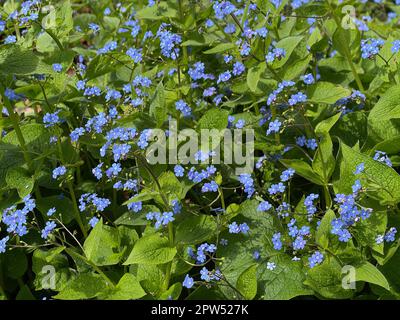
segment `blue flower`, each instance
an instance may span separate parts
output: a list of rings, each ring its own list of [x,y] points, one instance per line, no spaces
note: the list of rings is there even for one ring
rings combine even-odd
[[[0,253],[4,253],[6,250],[6,244],[9,240],[9,236],[8,236],[4,237],[4,238],[0,240]]]
[[[347,229],[342,229],[337,233],[339,241],[344,242],[348,242],[352,237],[350,233]]]
[[[282,123],[278,120],[274,120],[269,123],[269,127],[266,133],[268,135],[272,133],[276,133],[279,132],[280,128]]]
[[[305,144],[309,149],[314,150],[318,147],[318,145],[315,139],[309,139],[305,142],[307,143]]]
[[[178,177],[183,177],[184,175],[185,169],[180,165],[175,165],[174,170],[175,176]]]
[[[96,180],[100,180],[102,178],[103,174],[102,170],[103,162],[100,163],[94,168],[92,170],[93,175],[98,179]]]
[[[182,40],[181,36],[175,34],[168,30],[164,29],[166,25],[162,23],[157,32],[157,36],[160,40],[160,46],[162,55],[171,59],[175,60],[178,58],[179,54],[179,50],[176,46],[180,44]]]
[[[136,213],[142,210],[142,202],[140,201],[136,201],[138,202],[132,202],[127,204],[128,209]],[[130,201],[132,199],[131,197]]]
[[[126,52],[127,55],[132,58],[132,60],[136,63],[137,63],[141,62],[143,58],[142,53],[142,48],[137,49],[135,48],[129,48]]]
[[[361,49],[362,55],[361,55],[363,59],[371,59],[375,57],[379,52],[381,48],[384,44],[384,40],[380,39],[376,39],[370,38],[371,39],[366,39],[361,41]]]
[[[201,192],[205,193],[206,192],[217,192],[218,190],[218,184],[214,181],[209,182],[211,183],[205,183],[202,187]]]
[[[71,132],[70,137],[72,142],[74,142],[78,141],[79,137],[84,135],[85,131],[84,128],[80,127],[75,129]]]
[[[392,163],[390,159],[387,155],[386,152],[381,151],[377,150],[375,154],[373,159],[380,162],[385,163],[387,166],[392,167]]]
[[[53,221],[47,221],[44,229],[43,229],[41,233],[41,237],[44,239],[47,239],[49,235],[56,227],[56,223]]]
[[[301,92],[299,92],[297,93],[292,95],[288,101],[289,105],[292,106],[296,104],[301,102],[305,102],[307,100],[307,96]]]
[[[281,250],[282,248],[281,233],[275,233],[272,238],[272,240],[273,246],[275,250]]]
[[[396,40],[392,42],[391,52],[394,53],[396,53],[400,51],[400,40]]]
[[[228,225],[229,229],[229,233],[231,233],[235,234],[240,233],[240,229],[238,224],[235,222],[232,223]]]
[[[117,90],[116,90],[111,89],[107,90],[107,92],[105,96],[105,98],[107,102],[111,100],[117,100],[121,98],[122,96],[122,94]]]
[[[58,115],[58,113],[61,111],[57,111],[53,113],[46,113],[43,117],[43,123],[44,123],[46,128],[51,127],[59,123],[60,123],[60,119]]]
[[[257,210],[258,211],[264,211],[264,212],[269,210],[273,207],[272,206],[268,201],[263,201],[258,205]]]
[[[257,250],[256,249],[253,253],[253,259],[258,260],[260,257],[260,252]]]
[[[324,258],[323,254],[318,251],[315,251],[308,260],[309,262],[310,268],[313,268],[322,262]]]
[[[16,42],[17,40],[16,36],[12,35],[7,36],[4,40],[4,44],[11,44]]]
[[[57,179],[59,176],[63,176],[67,171],[65,166],[62,166],[55,168],[52,173],[52,175],[53,179]]]
[[[284,192],[286,188],[284,184],[280,182],[277,184],[272,184],[271,187],[268,188],[268,192],[271,196],[272,195],[279,193],[283,193]]]
[[[194,283],[194,281],[192,277],[191,277],[187,274],[185,277],[185,278],[182,284],[184,288],[185,287],[189,289],[193,287]]]
[[[301,77],[301,78],[305,84],[309,85],[314,83],[315,81],[313,76],[310,72],[309,74],[307,74]]]
[[[233,72],[232,70],[233,75],[237,76],[241,74],[245,71],[245,66],[240,62],[238,61],[234,63],[233,68]]]
[[[239,176],[239,180],[244,186],[244,190],[246,194],[247,192],[247,198],[250,198],[253,194],[255,192],[254,185],[254,181],[251,176],[250,174],[242,174]]]
[[[207,282],[209,282],[211,279],[209,270],[205,267],[203,267],[200,271],[201,279]]]
[[[360,180],[356,180],[353,185],[352,188],[353,193],[357,193],[362,187]]]
[[[89,221],[88,223],[93,229],[99,221],[100,220],[96,217],[92,217]]]
[[[236,123],[235,125],[236,129],[242,129],[245,125],[245,120],[241,119],[239,119]]]
[[[56,211],[56,210],[54,207],[50,209],[47,211],[47,216],[52,216]]]
[[[280,177],[281,181],[284,182],[289,181],[287,180],[291,179],[295,172],[295,170],[291,168],[286,169],[288,170],[283,171]]]
[[[276,59],[280,60],[281,59],[286,56],[286,51],[282,48],[274,48],[274,49],[268,52],[265,58],[267,63],[271,63]]]
[[[95,34],[100,31],[100,26],[94,23],[89,23],[88,25],[89,29],[93,31],[94,34],[95,32]]]
[[[276,264],[273,262],[267,262],[267,269],[271,271],[272,271],[276,268]]]
[[[186,117],[190,116],[192,111],[190,107],[181,99],[182,100],[178,100],[175,104],[175,109],[181,112],[182,112],[183,116]]]
[[[222,73],[221,73],[218,78],[217,83],[223,82],[227,82],[232,76],[230,72],[231,71],[226,71]]]
[[[363,172],[365,168],[365,167],[364,163],[361,163],[356,166],[356,170],[354,172],[355,175],[357,175]]]
[[[299,250],[304,249],[304,248],[306,244],[306,240],[301,236],[297,236],[294,242],[293,243],[293,249],[295,250]]]
[[[108,178],[114,177],[118,175],[122,170],[121,165],[120,163],[114,163],[106,170],[106,174]]]
[[[116,41],[113,41],[109,42],[102,48],[97,51],[98,54],[104,54],[114,50],[118,47],[118,45]]]
[[[394,242],[395,240],[395,236],[397,232],[397,229],[395,227],[391,227],[384,237],[385,241],[388,242]]]
[[[240,232],[244,233],[242,234],[247,234],[250,229],[248,225],[246,224],[248,223],[243,223],[239,225]]]
[[[54,63],[52,66],[53,70],[56,72],[61,72],[63,68],[61,64],[57,63]]]

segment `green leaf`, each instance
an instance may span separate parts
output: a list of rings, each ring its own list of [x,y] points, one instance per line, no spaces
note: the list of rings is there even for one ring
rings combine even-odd
[[[4,273],[9,277],[14,279],[18,279],[22,277],[25,273],[27,271],[28,265],[28,261],[26,256],[23,250],[21,249],[15,249],[11,251],[7,251],[4,255],[4,259],[1,264],[2,264],[0,267],[3,267]]]
[[[363,145],[367,138],[367,117],[364,112],[356,112],[358,111],[342,115],[342,116],[331,130],[331,136],[335,136],[339,137],[344,143],[352,147],[359,142],[360,145]]]
[[[285,57],[282,58],[273,62],[272,66],[275,70],[283,66],[289,59],[293,52],[300,43],[304,38],[304,36],[291,36],[281,40],[276,43],[275,47],[284,49],[286,54]]]
[[[174,300],[178,300],[180,296],[182,289],[182,284],[179,282],[177,282],[170,286],[170,288],[166,291],[161,294],[158,298],[160,300],[168,300],[172,298]]]
[[[175,243],[180,244],[195,244],[200,243],[206,241],[215,235],[217,229],[217,225],[214,217],[207,215],[191,215],[187,217],[177,225],[175,239]]]
[[[333,45],[336,50],[343,56],[347,58],[347,55],[353,56],[360,47],[360,33],[357,28],[347,29],[341,28],[343,27],[338,27],[333,35]]]
[[[369,114],[368,120],[375,120],[379,121],[388,120],[395,118],[400,118],[400,85],[395,85],[387,90],[384,95],[382,95],[378,102],[372,109]]]
[[[6,178],[7,172],[13,168],[17,167],[23,164],[24,160],[23,155],[20,148],[14,145],[0,142],[0,189],[7,187]]]
[[[84,251],[87,259],[99,266],[113,265],[118,263],[120,261],[122,253],[120,251],[120,240],[118,230],[112,227],[104,225],[101,219],[90,233],[88,237],[84,243]]]
[[[228,111],[219,109],[210,109],[201,117],[197,125],[197,128],[201,130],[202,129],[215,129],[222,130],[226,128],[228,124]]]
[[[287,300],[298,296],[311,295],[313,292],[303,285],[303,282],[305,278],[302,265],[300,261],[292,261],[291,257],[285,254],[280,254],[271,258],[270,261],[276,263],[276,268],[273,270],[268,270],[265,263],[260,266],[258,278],[260,282],[260,293],[262,294],[261,298],[265,300]]]
[[[400,134],[399,120],[400,116],[400,85],[396,85],[391,87],[381,96],[379,100],[369,113],[368,120],[368,140],[375,144],[383,140],[393,139]]]
[[[89,63],[85,74],[85,78],[89,79],[93,79],[108,73],[114,71],[119,68],[126,68],[125,65],[132,65],[132,61],[130,57],[122,53],[118,53],[112,52],[114,53],[109,53],[105,55],[98,55]]]
[[[175,256],[177,251],[175,247],[170,247],[168,238],[162,236],[157,233],[140,238],[136,243],[134,247],[128,258],[123,265],[138,264],[161,264],[166,263],[172,260]]]
[[[343,278],[342,269],[339,263],[333,257],[325,258],[322,264],[310,269],[307,274],[307,277],[304,283],[312,289],[319,295],[325,298],[332,299],[345,299],[353,297],[353,290],[347,290],[343,288],[342,283]]]
[[[376,252],[380,254],[384,254],[384,243],[378,244],[375,241],[378,235],[385,234],[387,227],[387,217],[388,213],[386,211],[382,211],[374,210],[369,218],[359,222],[353,232],[355,238],[360,245],[364,246],[368,246]]]
[[[381,204],[395,204],[400,202],[400,176],[395,170],[380,162],[374,160],[370,157],[354,150],[341,142],[340,145],[342,158],[340,164],[340,179],[334,182],[335,192],[348,194],[352,193],[352,186],[355,180],[361,178],[353,174],[353,173],[357,165],[364,162],[365,169],[361,176],[366,176],[368,179],[373,181],[373,184],[377,186],[377,189],[368,194],[381,201]]]
[[[390,283],[390,287],[392,292],[400,293],[400,275],[398,271],[398,267],[400,263],[400,250],[397,249],[393,256],[382,266],[379,266],[378,268],[388,281]]]
[[[247,84],[251,91],[255,92],[257,88],[258,83],[262,74],[265,72],[266,68],[266,63],[264,62],[262,62],[255,66],[254,66],[248,70],[247,77]]]
[[[322,81],[308,87],[307,92],[308,101],[313,103],[317,103],[334,104],[338,100],[347,97],[351,94],[350,90],[341,86],[328,82],[322,82]]]
[[[253,264],[255,265],[251,266],[242,273],[239,277],[236,284],[236,287],[246,300],[251,300],[256,296],[257,290],[257,264]]]
[[[135,264],[129,267],[130,273],[134,274],[141,285],[145,291],[153,296],[156,296],[162,292],[163,292],[163,285],[165,281],[165,270],[164,265],[138,264],[140,265]]]
[[[209,49],[203,52],[205,54],[214,54],[223,52],[236,48],[236,45],[233,43],[221,43],[211,49]]]
[[[259,203],[257,200],[245,200],[238,209],[236,205],[230,205],[227,211],[229,220],[233,218],[239,224],[245,222],[250,227],[251,233],[251,237],[247,235],[243,235],[231,234],[227,231],[222,232],[220,237],[228,240],[229,246],[219,246],[217,253],[218,257],[223,259],[220,267],[221,271],[225,277],[230,283],[235,284],[242,273],[254,264],[253,251],[258,250],[262,256],[268,256],[276,252],[273,248],[271,241],[272,236],[276,229],[272,215],[267,214],[263,214],[257,211]],[[228,299],[236,299],[240,298],[237,293],[228,288],[220,286],[220,289]],[[233,210],[231,214],[228,213]]]
[[[32,259],[32,269],[36,276],[34,281],[35,289],[38,290],[49,289],[46,287],[52,285],[51,281],[49,281],[49,275],[52,269],[56,272],[54,282],[55,287],[55,291],[59,291],[63,289],[72,275],[69,268],[69,262],[67,257],[60,253],[66,248],[62,247],[54,248],[48,250],[36,249],[33,254]]]
[[[100,276],[96,274],[92,273],[82,273],[84,274],[79,274],[71,280],[67,282],[66,286],[56,295],[52,298],[63,300],[74,300],[89,299],[98,296],[108,289],[108,285],[104,279]]]
[[[123,253],[124,251],[123,259],[126,259],[131,251],[132,251],[134,244],[139,238],[139,237],[134,227],[130,226],[121,225],[117,227],[119,235],[119,236],[121,240],[121,246]]]
[[[319,145],[314,157],[313,161],[312,166],[315,172],[319,174],[320,177],[322,177],[326,185],[328,183],[333,172],[335,167],[335,159],[332,153],[333,149],[333,144],[329,132],[338,120],[340,118],[341,112],[331,117],[318,123],[315,129],[315,133],[319,139]]]
[[[162,173],[158,179],[159,184],[163,193],[169,202],[176,200],[180,200],[184,199],[187,191],[184,186],[176,177],[173,172],[169,171],[165,171],[167,172]],[[159,194],[154,196],[154,198],[160,205],[164,205],[164,202]],[[158,191],[158,188],[155,182],[151,186],[153,191]]]
[[[13,168],[7,171],[6,178],[6,182],[9,187],[17,189],[18,193],[21,198],[23,198],[32,192],[34,185],[34,178],[30,175],[26,169],[19,167],[17,168]]]
[[[316,243],[325,249],[328,248],[329,244],[331,225],[332,220],[336,218],[335,214],[332,210],[328,210],[324,215],[319,226],[318,227],[315,235]]]
[[[36,74],[51,73],[52,71],[51,67],[44,62],[40,56],[28,50],[13,45],[9,47],[0,49],[0,73],[14,75],[23,75]]]
[[[279,161],[288,168],[293,168],[296,172],[298,174],[308,180],[316,184],[320,185],[324,185],[324,182],[318,174],[314,171],[310,165],[305,162],[301,160],[295,159],[283,159]]]
[[[113,300],[125,300],[138,299],[146,295],[146,293],[135,276],[129,273],[125,273],[119,281],[115,288],[111,293],[106,296],[106,299]]]
[[[167,118],[167,112],[166,108],[164,91],[164,87],[162,82],[160,82],[157,86],[153,97],[150,103],[150,107],[149,111],[151,116],[152,116],[156,119],[157,127],[160,127],[162,124]]]
[[[384,275],[373,265],[369,262],[365,261],[364,263],[358,266],[356,266],[356,281],[364,281],[366,282],[375,284],[380,286],[390,291],[390,287],[388,282]]]
[[[56,208],[56,214],[57,218],[60,213],[61,215],[61,219],[64,224],[68,224],[74,219],[74,215],[71,211],[73,204],[71,200],[65,196],[52,196],[48,197],[44,197],[36,200],[37,208],[43,215],[47,214],[48,210],[52,208]]]
[[[160,20],[166,18],[175,18],[178,16],[178,12],[171,3],[168,3],[171,1],[161,1],[156,3],[156,5],[149,7],[150,6],[145,6],[134,15],[138,19],[156,20]]]

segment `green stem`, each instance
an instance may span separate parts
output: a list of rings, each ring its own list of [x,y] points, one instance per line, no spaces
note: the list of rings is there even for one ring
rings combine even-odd
[[[271,105],[270,109],[271,109],[272,120],[275,120],[277,116],[277,110],[275,105]],[[275,141],[277,145],[280,145],[280,136],[279,132],[277,133],[275,133]]]
[[[67,248],[66,251],[72,256],[74,255],[78,257],[84,261],[92,267],[106,282],[110,284],[112,288],[115,288],[115,284],[114,283],[98,266],[89,260],[84,256],[79,254],[72,250]]]
[[[3,101],[9,114],[14,130],[17,136],[18,141],[23,152],[23,155],[26,162],[28,166],[30,171],[33,173],[34,169],[32,160],[27,149],[25,140],[22,133],[19,123],[19,117],[18,115],[13,109],[10,102],[4,93],[4,89],[2,86],[0,87],[2,98],[3,96]]]
[[[45,32],[54,40],[61,51],[64,51],[64,47],[63,46],[59,40],[54,34],[52,31],[45,29]]]
[[[76,196],[74,190],[74,188],[71,181],[66,181],[67,185],[70,195],[73,205],[73,210],[75,217],[82,232],[85,238],[88,236],[87,231],[83,224],[82,220],[77,203]],[[64,156],[60,140],[58,140],[57,143],[59,153],[62,163],[65,164]]]
[[[182,3],[182,0],[179,0],[178,2],[179,8],[180,20],[183,25],[184,23],[184,15]],[[183,50],[183,54],[184,64],[187,65],[188,63],[188,56],[187,47],[185,46],[181,49]]]
[[[152,179],[156,185],[164,204],[167,210],[168,207],[169,209],[169,204],[167,199],[159,183],[157,178],[152,171],[145,158],[141,155],[137,155],[137,158],[139,161],[150,175]],[[169,283],[171,278],[172,262],[173,261],[167,263],[166,270],[165,279],[164,283],[163,288],[166,291],[169,287]],[[170,222],[168,225],[168,234],[169,244],[172,248],[174,245],[174,235],[173,224]]]
[[[246,6],[244,10],[241,22],[241,26],[244,27],[244,24],[247,18],[248,13],[250,4],[251,4],[251,0],[248,0],[246,4]]]
[[[355,80],[360,91],[364,92],[364,88],[359,76],[355,68],[354,64],[352,60],[351,53],[348,42],[343,42],[342,44],[343,46],[345,57],[347,60],[353,74]],[[335,15],[333,8],[329,0],[327,2],[329,7],[330,7],[332,15],[334,19],[338,29],[342,28],[340,22],[339,17]]]

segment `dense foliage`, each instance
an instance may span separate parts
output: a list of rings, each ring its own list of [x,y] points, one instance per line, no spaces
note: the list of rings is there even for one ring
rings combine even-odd
[[[400,65],[400,1],[212,0],[145,1],[79,0],[6,0],[0,9],[0,298],[7,299],[293,299],[394,299],[400,296],[398,235],[400,191],[400,121]],[[161,141],[152,135],[157,128],[166,133],[165,145],[172,141],[170,121],[174,119],[180,132],[185,129],[254,130],[254,170],[238,174],[236,164],[214,162],[215,150],[195,150],[191,155],[199,163],[171,162],[152,164],[147,159],[150,148]],[[213,148],[219,147],[222,137],[218,136]],[[181,140],[168,153],[182,145]]]

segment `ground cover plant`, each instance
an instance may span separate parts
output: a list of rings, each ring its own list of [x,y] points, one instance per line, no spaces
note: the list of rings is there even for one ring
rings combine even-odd
[[[0,299],[257,299],[397,299],[400,295],[399,252],[400,153],[400,1],[214,0],[121,1],[103,0],[26,1],[9,0],[0,2]],[[234,160],[216,161],[216,155],[228,155],[229,146],[221,148],[226,137],[220,132],[238,134],[233,142]],[[200,148],[192,148],[191,137],[209,130],[212,134]]]

